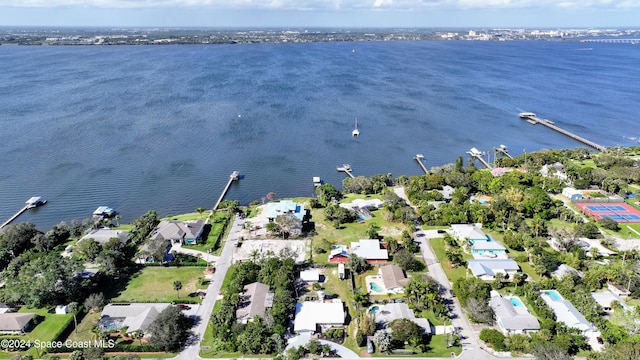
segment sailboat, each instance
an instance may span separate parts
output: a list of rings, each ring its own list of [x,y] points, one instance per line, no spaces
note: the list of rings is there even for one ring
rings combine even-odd
[[[353,131],[352,132],[352,136],[354,137],[358,137],[360,132],[359,131],[357,125],[357,117],[355,120],[355,127]]]

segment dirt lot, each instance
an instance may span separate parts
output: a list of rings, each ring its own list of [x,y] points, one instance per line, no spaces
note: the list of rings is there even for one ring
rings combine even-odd
[[[269,251],[277,255],[284,249],[287,248],[291,249],[297,255],[296,260],[297,263],[302,263],[309,257],[310,245],[310,240],[273,240],[244,240],[241,245],[234,250],[233,261],[243,261],[252,259],[255,255],[259,256],[263,254],[267,254]]]

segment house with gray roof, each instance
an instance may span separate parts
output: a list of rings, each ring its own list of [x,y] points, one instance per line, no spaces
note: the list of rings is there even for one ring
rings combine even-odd
[[[504,335],[529,333],[540,331],[540,324],[537,318],[530,313],[519,298],[515,297],[503,297],[497,292],[492,290],[489,304],[495,315],[497,323]]]
[[[467,260],[467,264],[473,275],[484,280],[493,280],[496,274],[501,273],[505,275],[509,278],[513,278],[513,275],[520,270],[518,265],[513,259],[471,259]]]
[[[428,320],[428,319],[416,317],[413,311],[408,306],[406,303],[390,303],[383,305],[375,305],[369,308],[369,310],[374,316],[377,328],[382,329],[386,328],[388,324],[397,319],[407,319],[415,323],[422,328],[424,334],[431,334],[431,325]]]
[[[583,277],[582,273],[570,266],[565,264],[560,264],[551,274],[551,276],[558,279],[562,279],[564,276],[569,275],[578,275],[579,277]]]
[[[32,324],[32,320],[37,315],[34,313],[4,313],[0,315],[0,333],[5,334],[18,334],[23,333],[29,330]]]
[[[178,243],[179,244],[196,244],[201,238],[204,229],[205,221],[203,220],[191,220],[187,221],[169,220],[163,220],[158,225],[152,234],[150,239],[161,239],[170,240],[172,244]]]
[[[167,303],[110,303],[104,307],[97,325],[102,330],[108,331],[111,330],[120,330],[126,327],[129,334],[138,331],[145,332],[151,324],[158,316],[161,312],[171,305]]]
[[[351,242],[350,247],[350,253],[356,254],[358,256],[365,259],[370,263],[383,262],[388,262],[388,251],[378,239],[362,239],[357,242]]]
[[[380,267],[379,270],[379,274],[382,278],[385,287],[388,292],[395,293],[404,292],[404,287],[407,283],[408,279],[403,270],[398,265],[394,264],[388,264]]]
[[[552,310],[556,316],[557,321],[562,323],[571,328],[575,328],[580,330],[584,333],[592,332],[596,331],[595,327],[567,300],[562,297],[557,290],[541,290],[540,295],[544,301]]]
[[[453,232],[453,236],[459,240],[464,241],[471,245],[478,241],[487,241],[487,235],[481,230],[482,224],[451,224],[451,228]]]
[[[236,311],[236,321],[245,324],[250,321],[252,321],[255,316],[264,316],[266,312],[266,309],[271,307],[273,303],[273,293],[269,291],[270,289],[269,285],[264,284],[257,282],[255,282],[244,286],[243,291],[240,295],[240,302],[237,310]]]
[[[114,238],[118,239],[122,243],[126,243],[128,239],[128,232],[125,230],[115,230],[109,229],[102,228],[93,230],[88,233],[79,240],[78,242],[82,241],[86,239],[92,239],[102,245],[106,244],[110,239]]]

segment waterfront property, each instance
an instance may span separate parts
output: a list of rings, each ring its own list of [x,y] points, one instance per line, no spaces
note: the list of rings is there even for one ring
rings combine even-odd
[[[250,321],[252,321],[255,316],[264,316],[267,309],[271,307],[273,303],[273,294],[270,290],[269,285],[264,284],[257,282],[255,282],[244,286],[243,291],[240,295],[240,300],[239,305],[236,311],[236,321],[245,324]]]
[[[294,202],[290,200],[282,200],[280,201],[267,203],[264,211],[266,216],[269,221],[275,221],[278,216],[286,214],[293,214],[301,223],[306,215],[306,211],[304,208],[304,204]]]
[[[586,319],[570,302],[566,300],[555,290],[541,290],[540,295],[545,302],[552,310],[555,313],[557,321],[561,322],[568,327],[579,329],[584,333],[596,331],[595,330],[594,326],[589,322]]]
[[[92,213],[93,217],[98,218],[109,218],[113,217],[118,214],[115,210],[107,206],[100,206]]]
[[[342,301],[338,299],[334,299],[326,302],[320,301],[315,302],[307,301],[296,304],[296,310],[294,324],[294,333],[308,332],[312,333],[321,332],[333,327],[343,327],[346,315]]]
[[[415,323],[423,330],[423,334],[431,334],[431,325],[427,319],[416,317],[413,311],[408,306],[406,303],[388,303],[390,304],[379,305],[375,305],[369,308],[369,312],[374,316],[377,328],[382,329],[386,328],[393,320],[400,319],[407,319]]]
[[[514,260],[508,259],[471,259],[467,261],[468,267],[471,271],[473,275],[483,280],[493,280],[498,273],[501,273],[509,278],[513,278],[513,275],[520,270],[519,266]]]
[[[114,230],[102,228],[91,231],[81,238],[78,242],[88,239],[92,239],[102,245],[106,244],[109,240],[113,238],[118,239],[121,243],[125,243],[128,239],[128,232],[125,230]]]
[[[539,331],[540,327],[538,319],[529,312],[522,302],[520,298],[514,296],[504,297],[495,291],[491,291],[491,296],[489,304],[496,317],[496,321],[501,331],[506,335],[527,333]]]
[[[118,331],[125,327],[128,333],[139,331],[145,332],[151,324],[158,316],[162,311],[171,305],[168,303],[110,303],[104,307],[97,325],[98,328],[105,331]]]
[[[200,241],[204,229],[205,221],[201,220],[178,221],[176,220],[163,220],[158,225],[151,236],[151,239],[159,239],[170,240],[172,244],[196,244]]]

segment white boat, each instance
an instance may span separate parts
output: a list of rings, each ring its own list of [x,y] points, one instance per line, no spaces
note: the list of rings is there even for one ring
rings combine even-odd
[[[519,114],[520,119],[521,118],[529,118],[536,117],[536,114],[531,112],[523,112]]]
[[[355,127],[353,131],[352,132],[352,136],[354,137],[358,137],[360,132],[359,131],[357,125],[357,117],[355,120]]]

